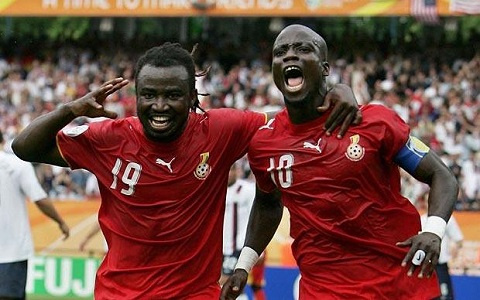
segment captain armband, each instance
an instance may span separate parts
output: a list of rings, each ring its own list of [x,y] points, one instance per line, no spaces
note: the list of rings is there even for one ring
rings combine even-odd
[[[400,150],[394,158],[395,163],[396,163],[405,170],[409,173],[412,174],[415,170],[424,156],[429,152],[430,148],[417,138],[412,136],[410,136],[407,142]]]
[[[243,269],[247,271],[249,274],[253,267],[257,262],[259,258],[259,256],[257,252],[251,248],[245,246],[241,251],[240,255],[236,264],[235,269]]]

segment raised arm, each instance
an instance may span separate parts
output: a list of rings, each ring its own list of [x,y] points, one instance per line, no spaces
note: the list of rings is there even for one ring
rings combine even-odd
[[[283,212],[283,206],[280,200],[280,193],[276,191],[272,193],[266,193],[260,190],[257,185],[255,198],[250,215],[247,230],[245,244],[242,250],[233,274],[222,287],[221,300],[236,299],[241,293],[247,282],[248,274],[257,261],[260,255],[265,249],[273,237],[281,220]]]
[[[113,93],[129,83],[121,78],[116,78],[105,83],[99,88],[78,99],[61,106],[55,110],[37,118],[28,125],[14,140],[12,144],[12,148],[15,154],[20,158],[26,161],[46,163],[61,166],[69,166],[62,157],[56,143],[56,133],[77,117],[81,116],[94,117],[102,117],[115,118],[117,114],[104,109],[103,104],[107,96]]]

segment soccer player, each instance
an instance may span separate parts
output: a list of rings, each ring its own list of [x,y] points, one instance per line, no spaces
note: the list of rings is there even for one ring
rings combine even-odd
[[[284,96],[286,109],[278,113],[268,128],[261,128],[250,142],[249,161],[257,182],[256,194],[249,222],[245,246],[242,250],[234,272],[222,289],[222,299],[234,299],[244,286],[248,273],[273,236],[281,219],[284,204],[290,212],[291,235],[294,240],[292,250],[301,274],[299,299],[431,299],[440,295],[437,279],[433,272],[439,256],[441,240],[457,196],[458,186],[454,176],[434,152],[416,138],[410,136],[409,128],[393,111],[381,105],[366,105],[362,107],[363,121],[359,126],[351,127],[346,132],[347,139],[334,139],[319,132],[330,112],[318,113],[314,108],[322,104],[326,91],[325,78],[329,73],[326,44],[322,37],[308,27],[293,24],[285,28],[276,38],[273,49],[272,71],[275,83]],[[400,183],[399,166],[430,186],[428,219],[422,232],[419,213],[409,200],[400,195]]]
[[[0,299],[25,299],[28,264],[28,260],[33,256],[34,250],[26,203],[27,200],[33,202],[41,211],[45,215],[57,223],[66,240],[69,236],[69,228],[55,208],[40,184],[36,176],[32,165],[21,160],[12,153],[4,151],[5,142],[1,131],[0,134]]]
[[[167,43],[149,50],[137,61],[135,73],[137,116],[114,120],[110,119],[61,130],[78,116],[116,118],[115,114],[103,108],[106,97],[126,85],[129,81],[119,78],[108,81],[98,89],[37,118],[24,129],[14,141],[13,148],[16,154],[24,160],[51,164],[75,169],[84,168],[97,177],[101,196],[101,204],[98,215],[99,223],[108,245],[108,251],[97,272],[95,284],[95,299],[212,299],[220,297],[219,282],[222,259],[222,235],[227,176],[231,165],[246,153],[248,145],[255,132],[266,123],[265,114],[227,109],[211,110],[203,114],[194,112],[198,105],[194,62],[190,53],[177,44]],[[349,94],[341,90],[336,92],[343,102],[351,102],[347,109],[350,113],[338,115],[352,119],[356,116],[355,101]]]

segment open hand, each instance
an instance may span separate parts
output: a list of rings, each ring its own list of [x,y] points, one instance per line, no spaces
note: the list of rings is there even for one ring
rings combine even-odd
[[[337,127],[341,125],[339,132],[337,136],[339,138],[343,137],[350,125],[358,125],[362,120],[362,115],[355,97],[350,87],[344,84],[336,84],[326,95],[322,106],[316,108],[318,112],[322,113],[328,110],[333,103],[333,108],[331,113],[327,119],[324,126],[327,135],[330,135]]]
[[[113,79],[106,82],[101,86],[97,89],[74,101],[67,104],[70,108],[75,117],[81,116],[92,117],[99,117],[116,118],[117,114],[111,111],[105,110],[103,105],[107,97],[122,88],[128,84],[128,80],[123,79],[121,76],[117,78]]]
[[[409,269],[407,275],[412,276],[416,269],[420,266],[420,270],[418,274],[418,278],[423,278],[425,277],[430,278],[438,262],[440,251],[441,241],[440,237],[435,234],[428,232],[423,232],[402,242],[398,242],[396,246],[403,247],[411,246],[408,252],[402,262],[402,267],[409,266]]]
[[[62,222],[62,223],[59,224],[59,227],[62,232],[64,235],[63,240],[65,240],[69,237],[70,233],[70,230],[67,224]]]

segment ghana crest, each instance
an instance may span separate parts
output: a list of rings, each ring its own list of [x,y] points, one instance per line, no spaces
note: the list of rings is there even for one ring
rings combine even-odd
[[[209,174],[211,170],[211,168],[209,164],[208,165],[209,156],[209,152],[205,152],[205,153],[200,154],[200,162],[197,166],[194,172],[194,176],[198,179],[201,180],[205,180],[206,178]]]
[[[350,137],[351,144],[350,142],[350,144],[347,148],[345,155],[349,160],[354,161],[358,161],[362,159],[365,153],[365,149],[359,144],[360,138],[361,137],[357,134]]]

